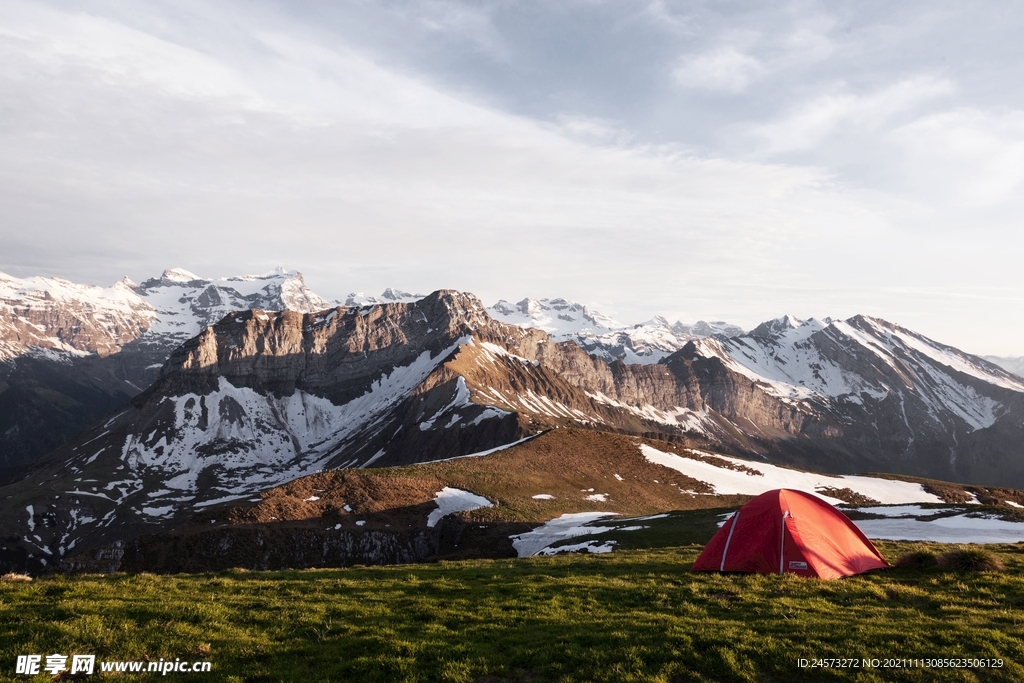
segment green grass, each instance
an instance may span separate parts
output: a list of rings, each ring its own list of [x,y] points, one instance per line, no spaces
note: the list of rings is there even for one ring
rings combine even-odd
[[[17,654],[95,653],[99,659],[192,658],[208,642],[211,674],[168,674],[168,678],[214,681],[404,681],[408,682],[571,681],[1020,681],[1024,677],[1024,546],[992,546],[1006,566],[1005,573],[968,573],[936,569],[898,570],[828,582],[786,576],[730,575],[688,572],[699,546],[613,553],[346,569],[160,576],[148,575],[54,576],[27,583],[0,583],[0,680],[30,680],[13,674]],[[937,657],[1004,658],[1006,667],[998,670],[813,670],[796,668],[798,657],[908,658]],[[941,553],[948,546],[883,542],[880,547],[888,558],[925,547]],[[119,675],[118,681],[155,680],[155,674]]]

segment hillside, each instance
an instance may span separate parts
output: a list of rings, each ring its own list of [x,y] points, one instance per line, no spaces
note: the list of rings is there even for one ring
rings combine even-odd
[[[677,444],[581,429],[555,429],[497,452],[420,465],[377,469],[328,471],[309,475],[263,492],[248,500],[207,506],[173,528],[68,557],[61,567],[82,571],[207,571],[238,567],[261,569],[396,563],[460,557],[512,557],[535,553],[572,536],[589,537],[612,525],[638,531],[654,525],[656,535],[705,543],[716,527],[706,524],[765,490],[786,486],[814,491],[834,503],[860,506],[859,518],[873,519],[901,512],[912,502],[926,506],[916,516],[929,521],[965,512],[994,512],[1015,521],[1007,523],[1012,540],[1024,537],[1018,509],[1024,498],[1020,491],[883,477],[819,475],[715,454]],[[663,515],[668,510],[714,511],[713,518]],[[624,547],[644,547],[641,533]],[[662,521],[636,523],[653,515]],[[622,516],[622,525],[609,520],[608,516]],[[904,507],[873,508],[880,504]]]

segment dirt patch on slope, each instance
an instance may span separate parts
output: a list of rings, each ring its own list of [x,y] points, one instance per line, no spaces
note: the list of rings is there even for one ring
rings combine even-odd
[[[417,521],[419,526],[425,526],[426,515],[436,507],[433,503],[436,493],[445,485],[433,476],[402,477],[381,477],[373,471],[342,471],[320,473],[301,478],[261,493],[259,501],[212,508],[196,516],[191,523],[203,525],[214,523],[245,524],[265,524],[285,522],[316,521],[317,526],[327,522],[354,528],[359,520],[372,527],[385,524],[381,512],[401,517],[396,523]]]

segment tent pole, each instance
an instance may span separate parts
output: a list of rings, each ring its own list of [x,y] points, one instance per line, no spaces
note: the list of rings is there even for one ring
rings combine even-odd
[[[784,572],[784,550],[785,528],[786,528],[785,521],[790,514],[788,510],[782,514],[782,531],[780,541],[780,558],[779,573],[781,576]]]
[[[726,558],[732,536],[737,524],[740,513],[738,509],[732,518],[732,522],[723,552],[720,567],[720,571],[725,571]]]

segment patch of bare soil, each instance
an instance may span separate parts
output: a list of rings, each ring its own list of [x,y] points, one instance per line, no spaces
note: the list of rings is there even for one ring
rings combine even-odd
[[[426,517],[435,507],[432,500],[444,484],[432,476],[402,477],[382,477],[370,471],[343,470],[320,473],[301,478],[262,493],[258,503],[228,505],[210,509],[196,516],[191,523],[203,526],[219,523],[238,524],[262,524],[309,521],[318,526],[328,523],[341,524],[343,528],[357,528],[356,521],[365,522],[357,527],[367,528],[392,523],[383,517],[400,516],[393,523],[416,523],[425,527]]]
[[[974,495],[963,487],[955,484],[950,484],[939,482],[932,482],[921,484],[925,491],[939,497],[943,502],[951,504],[966,504],[974,499]]]
[[[817,487],[816,492],[820,494],[841,500],[850,505],[863,506],[871,506],[880,505],[881,502],[847,488],[825,487]]]
[[[1024,505],[1024,492],[1018,490],[994,487],[973,486],[969,489],[975,493],[979,502],[988,505],[1007,505],[1007,503],[1015,503],[1018,505]],[[1008,507],[1015,507],[1011,505]]]
[[[684,449],[671,449],[679,455],[703,462],[717,467],[739,472],[754,476],[764,476],[762,472],[753,468],[721,458],[716,456]],[[668,450],[659,444],[660,450]]]

